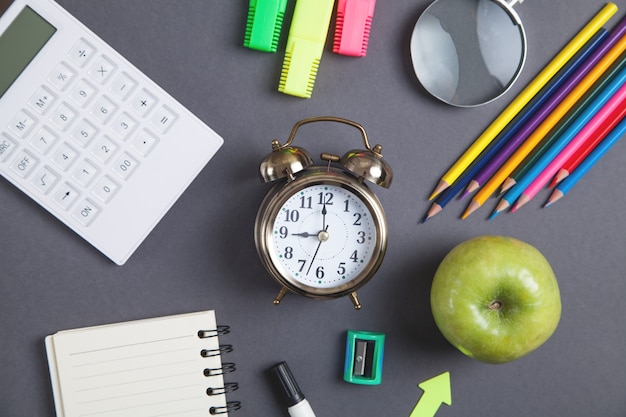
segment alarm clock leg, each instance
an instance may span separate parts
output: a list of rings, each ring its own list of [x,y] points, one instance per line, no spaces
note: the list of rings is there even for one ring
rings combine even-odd
[[[361,305],[358,299],[357,294],[356,292],[353,292],[349,294],[349,297],[353,304],[355,309],[358,310],[360,310],[362,306]]]
[[[274,306],[275,305],[278,305],[284,297],[287,294],[288,290],[286,287],[282,287],[281,289],[273,301]]]

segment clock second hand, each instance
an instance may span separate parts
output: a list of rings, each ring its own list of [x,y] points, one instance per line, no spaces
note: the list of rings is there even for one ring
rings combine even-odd
[[[318,236],[319,242],[314,254],[308,267],[306,275],[308,276],[308,275],[315,260],[322,243],[328,240],[329,236],[327,232],[328,226],[329,225],[326,225],[324,230],[320,231],[317,236]]]

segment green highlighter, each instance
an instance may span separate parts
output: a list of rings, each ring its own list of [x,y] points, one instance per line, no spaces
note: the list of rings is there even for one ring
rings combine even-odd
[[[304,98],[311,98],[312,92],[326,40],[335,0],[297,0],[289,31],[278,91],[286,94]]]
[[[278,45],[287,3],[288,0],[250,0],[244,42],[244,46],[253,49],[265,52],[276,52]]]

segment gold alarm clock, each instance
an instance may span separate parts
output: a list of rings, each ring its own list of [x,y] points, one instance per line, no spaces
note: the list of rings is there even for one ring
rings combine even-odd
[[[272,141],[272,152],[264,158],[260,166],[260,175],[263,182],[276,182],[263,199],[258,211],[255,223],[255,243],[260,260],[268,272],[282,287],[273,302],[278,305],[288,291],[318,299],[330,299],[348,295],[356,309],[362,308],[355,292],[370,280],[379,268],[386,252],[388,231],[384,210],[379,200],[366,184],[364,180],[388,188],[392,180],[392,170],[381,155],[381,145],[370,147],[365,129],[356,122],[336,117],[316,117],[299,121],[294,126],[286,143],[282,144],[277,140]],[[352,149],[341,157],[328,153],[321,153],[320,159],[326,164],[314,165],[309,153],[303,148],[291,145],[301,125],[314,122],[339,122],[358,128],[366,149]]]

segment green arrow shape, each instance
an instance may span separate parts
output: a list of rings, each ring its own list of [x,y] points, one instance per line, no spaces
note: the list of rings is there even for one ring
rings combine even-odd
[[[424,392],[409,417],[433,417],[436,413],[442,403],[446,403],[449,407],[452,403],[451,395],[450,376],[450,372],[445,372],[419,384],[418,387],[422,389]]]

